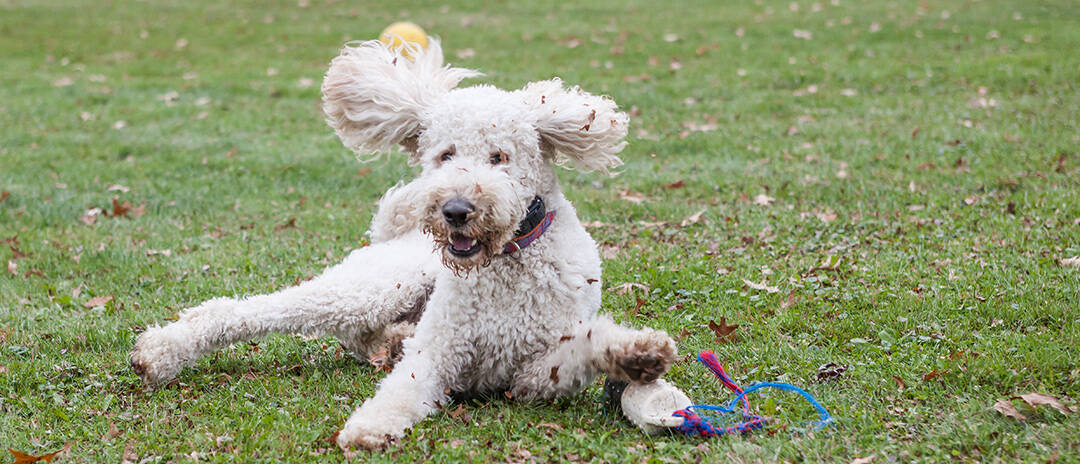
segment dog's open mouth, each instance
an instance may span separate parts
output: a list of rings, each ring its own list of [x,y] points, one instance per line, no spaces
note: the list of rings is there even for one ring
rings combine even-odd
[[[452,255],[459,257],[468,257],[473,255],[480,251],[482,247],[481,246],[477,239],[457,233],[451,233],[449,241],[449,250]]]

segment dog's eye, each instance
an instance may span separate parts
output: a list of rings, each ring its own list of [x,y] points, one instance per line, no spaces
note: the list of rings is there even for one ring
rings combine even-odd
[[[453,152],[448,150],[448,151],[443,152],[440,156],[440,161],[445,162],[449,161],[453,158],[454,154]]]
[[[502,150],[492,153],[489,159],[492,165],[497,165],[508,161],[508,157]]]

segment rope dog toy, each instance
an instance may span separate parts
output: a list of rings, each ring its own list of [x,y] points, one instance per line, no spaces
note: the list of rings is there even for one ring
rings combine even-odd
[[[744,390],[734,382],[726,372],[711,350],[704,350],[699,353],[697,359],[714,373],[724,386],[738,395],[727,406],[693,405],[674,412],[673,415],[684,419],[682,424],[674,428],[690,436],[697,435],[707,437],[738,433],[742,434],[749,433],[764,426],[767,418],[751,412],[747,394],[763,388],[774,388],[797,393],[807,400],[818,412],[820,419],[815,422],[820,430],[832,422],[832,418],[826,409],[808,393],[800,388],[789,384],[768,382],[753,384]],[[716,414],[731,415],[737,413],[741,414],[741,420],[733,420]],[[742,410],[736,409],[741,400]],[[727,426],[719,425],[722,423],[732,424]]]

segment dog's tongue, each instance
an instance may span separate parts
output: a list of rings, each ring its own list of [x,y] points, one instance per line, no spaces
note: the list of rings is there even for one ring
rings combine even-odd
[[[474,241],[472,238],[461,235],[453,235],[451,244],[453,248],[459,251],[467,251],[471,249],[474,245]]]

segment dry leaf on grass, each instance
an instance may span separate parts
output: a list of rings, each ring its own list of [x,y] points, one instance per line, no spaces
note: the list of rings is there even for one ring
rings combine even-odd
[[[92,298],[85,303],[84,302],[84,307],[91,308],[100,306],[104,306],[113,299],[113,296],[109,295],[107,296],[101,296]]]
[[[646,201],[648,199],[643,195],[628,189],[626,189],[619,191],[619,198],[626,201],[636,204],[640,204]]]
[[[766,206],[771,205],[775,200],[775,198],[764,194],[757,194],[753,199],[753,203],[757,205]]]
[[[817,380],[822,381],[835,380],[841,377],[848,367],[834,362],[830,362],[819,367],[817,371]]]
[[[1014,418],[1021,422],[1026,422],[1027,418],[1014,407],[1009,400],[1001,399],[994,404],[992,408],[1006,416]]]
[[[624,283],[612,288],[615,293],[620,295],[629,293],[634,289],[639,289],[648,295],[649,291],[649,288],[643,284],[637,283]]]
[[[699,211],[683,220],[680,225],[680,227],[687,227],[687,226],[704,222],[703,215],[707,209],[704,208]]]
[[[1080,267],[1080,256],[1076,256],[1074,257],[1060,259],[1060,265],[1065,266]]]
[[[774,286],[769,286],[763,281],[760,283],[756,283],[746,279],[741,280],[749,287],[756,290],[763,290],[769,293],[775,293],[779,292],[778,287]]]
[[[715,335],[718,342],[723,343],[734,342],[737,337],[736,331],[740,325],[727,325],[726,317],[721,317],[719,324],[712,320],[708,320],[708,327]]]
[[[1076,408],[1069,408],[1063,405],[1057,397],[1041,393],[1029,393],[1010,398],[1010,399],[1020,399],[1022,400],[1033,408],[1035,408],[1039,405],[1047,405],[1067,415],[1075,411]]]
[[[31,455],[17,451],[13,449],[7,450],[14,456],[15,460],[11,464],[29,464],[39,462],[50,462],[58,455],[71,449],[73,442],[67,442],[63,448],[57,451],[50,453],[38,456]]]

